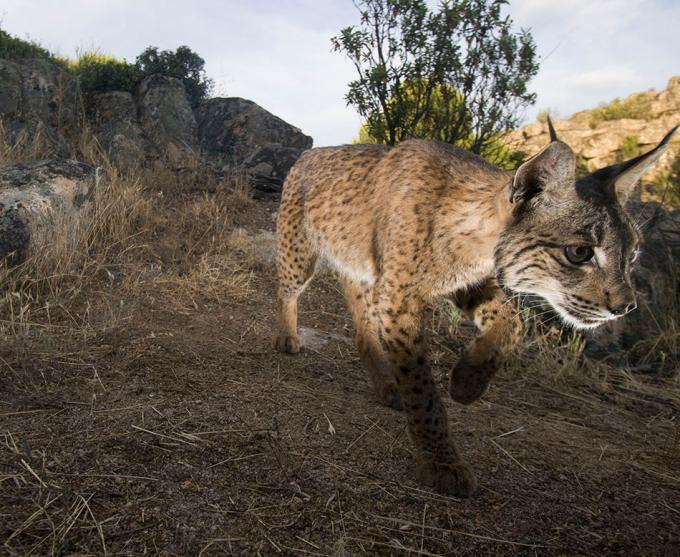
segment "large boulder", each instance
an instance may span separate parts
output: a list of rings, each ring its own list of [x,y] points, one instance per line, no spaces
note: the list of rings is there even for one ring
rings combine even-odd
[[[255,187],[262,193],[278,194],[289,169],[302,152],[312,146],[312,138],[304,134],[300,130],[267,111],[253,102],[239,97],[210,99],[198,107],[197,114],[199,143],[202,150],[206,155],[218,158],[228,164],[234,164],[251,173],[255,179]]]
[[[138,119],[137,107],[134,97],[128,92],[115,91],[96,94],[91,101],[91,123],[101,146],[111,161],[128,168],[136,166],[143,162],[150,147],[144,135]]]
[[[145,78],[141,83],[138,90],[137,99],[141,128],[149,141],[155,148],[160,159],[166,161],[175,166],[180,166],[194,159],[196,155],[197,135],[197,123],[182,82],[175,78],[156,74]]]
[[[80,97],[76,80],[60,64],[44,59],[28,59],[17,61],[0,59],[0,121],[5,135],[4,140],[26,154],[37,156],[58,156],[65,157],[70,154],[73,141],[78,136],[81,124]]]
[[[49,217],[58,214],[68,217],[76,212],[92,199],[99,180],[98,170],[92,166],[72,160],[41,160],[9,166],[0,166],[0,259],[10,256],[16,261],[20,261],[27,252],[32,234],[36,227],[49,222]]]

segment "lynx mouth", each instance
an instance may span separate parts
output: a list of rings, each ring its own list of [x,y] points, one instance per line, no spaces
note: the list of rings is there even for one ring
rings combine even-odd
[[[574,327],[574,328],[584,330],[597,328],[606,322],[617,318],[619,316],[598,316],[589,314],[585,314],[572,308],[568,308],[550,300],[547,300],[556,311],[564,322]]]

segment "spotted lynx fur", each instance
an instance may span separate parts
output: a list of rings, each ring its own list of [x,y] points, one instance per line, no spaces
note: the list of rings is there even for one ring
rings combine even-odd
[[[449,437],[446,413],[427,362],[423,312],[437,298],[448,295],[475,321],[480,333],[450,374],[449,393],[453,399],[467,405],[482,395],[508,349],[519,340],[520,324],[504,292],[511,291],[543,296],[568,324],[581,328],[593,327],[636,308],[629,272],[638,249],[639,233],[622,205],[643,172],[662,155],[674,128],[653,151],[626,162],[605,168],[576,180],[574,152],[558,139],[550,123],[551,143],[512,174],[456,147],[433,141],[409,140],[392,147],[357,145],[313,149],[303,153],[286,178],[278,219],[278,328],[275,342],[277,349],[294,354],[301,348],[296,330],[298,297],[312,278],[319,257],[325,258],[338,272],[355,325],[357,349],[380,402],[404,411],[417,457],[416,473],[420,481],[438,491],[463,496],[472,495],[477,485],[472,469],[461,458]]]

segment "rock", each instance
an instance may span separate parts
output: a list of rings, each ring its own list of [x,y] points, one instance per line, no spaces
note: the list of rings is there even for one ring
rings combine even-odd
[[[4,128],[5,140],[25,153],[41,156],[69,156],[72,144],[79,134],[81,121],[80,96],[76,81],[63,67],[49,60],[39,59],[30,59],[15,61],[0,59],[0,120]]]
[[[241,166],[252,176],[256,198],[263,198],[280,195],[284,180],[288,172],[303,151],[299,148],[291,147],[281,147],[273,145],[268,145],[256,149],[250,156],[243,161]]]
[[[137,114],[137,108],[134,97],[129,92],[114,91],[97,94],[92,99],[91,111],[92,115],[91,120],[95,133],[102,147],[111,161],[128,168],[137,166],[144,160],[150,146],[143,133]]]
[[[9,166],[0,166],[0,258],[11,256],[12,261],[19,262],[25,255],[30,243],[31,236],[37,227],[49,222],[49,217],[58,214],[69,216],[88,203],[92,198],[99,180],[98,170],[92,166],[72,160],[41,160]]]
[[[220,98],[207,100],[193,112],[182,81],[158,74],[147,77],[139,85],[135,94],[117,91],[88,95],[84,104],[75,79],[63,66],[48,60],[28,60],[17,61],[0,60],[0,139],[22,147],[16,150],[20,159],[67,158],[80,151],[89,157],[88,142],[81,141],[82,105],[87,105],[87,124],[108,157],[116,165],[129,168],[149,164],[166,165],[177,168],[195,167],[198,160],[213,168],[233,167],[252,175],[258,197],[277,196],[280,192],[285,176],[302,151],[312,146],[312,139],[251,101],[238,98]]]
[[[569,145],[591,171],[623,160],[622,145],[633,138],[641,153],[656,146],[669,130],[680,122],[680,76],[671,78],[666,89],[658,93],[653,91],[633,94],[623,102],[638,102],[647,106],[643,119],[626,118],[607,121],[598,121],[593,119],[594,110],[586,110],[575,114],[566,120],[555,120],[554,124],[559,137]],[[548,143],[547,124],[532,123],[507,135],[506,144],[513,150],[522,152],[529,156],[534,155]],[[667,153],[650,170],[643,179],[651,181],[668,172],[675,157],[680,156],[680,135],[676,134],[672,139]]]
[[[312,146],[312,138],[304,134],[298,129],[270,113],[252,101],[234,97],[211,99],[200,105],[197,112],[199,144],[204,154],[221,159],[227,164],[233,164],[247,170],[254,176],[256,189],[265,194],[278,194],[289,169],[302,152]]]
[[[176,78],[160,75],[153,75],[144,79],[141,83],[138,90],[138,105],[141,127],[148,140],[155,149],[160,160],[164,160],[175,166],[182,166],[193,160],[197,155],[195,148],[197,144],[197,124],[183,84]]]

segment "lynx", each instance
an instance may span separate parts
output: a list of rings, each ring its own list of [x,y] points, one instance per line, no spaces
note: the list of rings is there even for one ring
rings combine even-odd
[[[278,218],[278,325],[275,348],[293,354],[301,349],[296,331],[298,297],[310,281],[319,258],[324,257],[337,271],[354,321],[356,345],[380,403],[405,411],[409,433],[416,450],[416,475],[421,482],[439,492],[467,498],[477,489],[476,478],[449,438],[447,416],[427,363],[423,311],[437,299],[448,294],[475,323],[480,333],[450,373],[448,390],[452,399],[466,405],[478,399],[520,334],[520,321],[505,292],[526,293],[543,297],[567,323],[577,328],[590,328],[620,317],[637,307],[629,273],[638,253],[639,231],[623,207],[640,176],[663,154],[676,127],[651,152],[576,179],[576,157],[571,148],[557,138],[553,125],[549,123],[550,143],[512,174],[454,146],[430,140],[407,140],[395,146],[355,145],[312,149],[301,155],[285,181]]]

